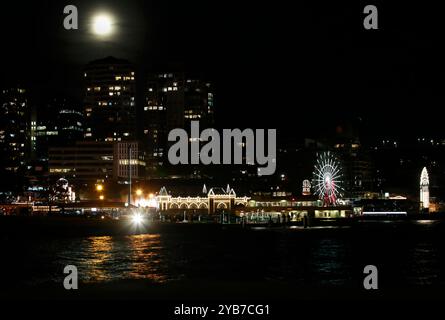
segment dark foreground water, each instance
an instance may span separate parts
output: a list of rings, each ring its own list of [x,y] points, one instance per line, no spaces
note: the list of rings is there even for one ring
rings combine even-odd
[[[77,265],[80,280],[83,286],[114,284],[119,290],[119,284],[129,281],[159,288],[177,283],[224,283],[230,283],[236,286],[258,284],[261,290],[267,290],[268,285],[283,284],[297,291],[301,288],[310,288],[315,291],[327,288],[336,288],[352,290],[363,290],[363,268],[367,265],[376,265],[379,271],[379,288],[386,289],[418,288],[445,292],[445,223],[436,221],[387,222],[382,221],[361,223],[346,227],[321,227],[308,229],[296,228],[263,228],[245,229],[215,225],[171,225],[158,228],[154,233],[134,235],[63,237],[27,236],[16,231],[2,235],[0,246],[1,252],[0,280],[3,290],[20,290],[52,287],[62,288],[63,268],[67,265]]]

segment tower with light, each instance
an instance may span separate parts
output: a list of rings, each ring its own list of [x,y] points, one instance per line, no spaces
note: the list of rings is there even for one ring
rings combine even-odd
[[[429,207],[430,202],[429,187],[429,178],[428,173],[426,167],[424,167],[421,173],[420,182],[420,200],[422,208],[423,209],[428,209]]]

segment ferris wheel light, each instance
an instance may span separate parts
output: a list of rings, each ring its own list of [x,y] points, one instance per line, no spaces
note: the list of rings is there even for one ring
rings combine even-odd
[[[342,187],[342,169],[338,160],[331,152],[325,152],[318,155],[313,176],[313,183],[316,195],[318,195],[321,200],[323,200],[324,205],[334,205],[338,202],[338,198],[342,196],[342,191],[344,190]]]

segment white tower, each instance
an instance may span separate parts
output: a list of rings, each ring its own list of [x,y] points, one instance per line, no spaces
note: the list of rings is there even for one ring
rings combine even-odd
[[[428,173],[426,167],[424,167],[421,173],[420,184],[420,200],[422,207],[422,209],[428,209],[430,204],[429,197],[430,199],[429,192],[429,178]]]

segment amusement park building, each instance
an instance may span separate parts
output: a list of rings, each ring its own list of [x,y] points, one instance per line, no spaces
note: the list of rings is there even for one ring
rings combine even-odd
[[[219,188],[211,188],[207,195],[194,197],[186,196],[173,197],[163,186],[156,198],[158,205],[159,211],[206,211],[210,214],[214,214],[223,211],[228,212],[232,212],[239,216],[257,214],[287,215],[292,218],[300,218],[305,215],[309,215],[318,218],[343,218],[351,215],[353,211],[351,206],[337,206],[327,207],[323,206],[323,202],[316,197],[312,196],[304,196],[290,199],[284,198],[261,198],[253,199],[249,197],[237,197],[234,189],[228,187],[227,189]]]
[[[160,211],[179,210],[206,210],[210,215],[219,211],[232,211],[237,206],[246,206],[250,198],[248,197],[237,197],[235,191],[228,186],[226,190],[222,188],[211,188],[207,195],[208,196],[186,197],[172,197],[167,191],[165,187],[162,187],[157,198],[158,205]]]

